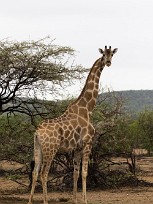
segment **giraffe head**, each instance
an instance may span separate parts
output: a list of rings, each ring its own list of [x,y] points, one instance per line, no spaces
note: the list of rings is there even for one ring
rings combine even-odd
[[[102,61],[106,64],[105,65],[109,67],[111,64],[112,56],[116,53],[118,49],[116,48],[112,50],[110,45],[108,49],[106,45],[104,50],[100,48],[99,47],[99,51],[102,55],[102,59],[101,57]]]

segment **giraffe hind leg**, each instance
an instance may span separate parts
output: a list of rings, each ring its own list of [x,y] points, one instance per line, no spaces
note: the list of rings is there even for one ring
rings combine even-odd
[[[51,164],[56,153],[54,152],[48,159],[44,160],[42,166],[41,171],[40,175],[41,173],[41,178],[43,190],[43,196],[44,204],[48,204],[47,189],[47,185],[48,175],[50,168]]]
[[[43,196],[44,204],[48,204],[47,191],[47,182],[50,165],[50,162],[45,163],[47,162],[43,163],[41,171],[41,178],[43,190]]]
[[[44,153],[42,150],[43,160],[40,174],[42,183],[43,191],[43,198],[44,204],[48,204],[47,188],[48,175],[50,168],[52,162],[57,152],[58,148],[55,149],[55,144],[51,144],[50,147],[50,148],[49,152],[44,151]]]

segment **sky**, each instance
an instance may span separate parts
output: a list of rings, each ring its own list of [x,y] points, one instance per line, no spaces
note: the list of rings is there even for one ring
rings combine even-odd
[[[118,48],[118,52],[114,55],[111,67],[107,68],[107,67],[103,70],[100,82],[101,87],[105,88],[106,87],[115,91],[126,90],[138,90],[153,89],[153,6],[153,0],[68,0],[12,0],[14,1],[6,0],[1,2],[0,23],[0,40],[7,38],[11,40],[15,40],[19,41],[26,40],[38,40],[48,36],[55,40],[54,43],[58,45],[69,46],[76,50],[77,55],[75,59],[77,64],[81,64],[86,67],[92,67],[93,64],[100,55],[98,48],[104,48],[105,45],[110,46],[113,48]],[[82,88],[82,84],[76,83],[74,86],[68,89],[70,94],[79,93]]]

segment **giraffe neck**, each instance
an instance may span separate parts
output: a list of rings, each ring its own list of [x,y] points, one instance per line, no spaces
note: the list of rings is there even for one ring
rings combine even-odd
[[[105,65],[105,64],[102,58],[97,59],[92,67],[88,76],[84,87],[80,95],[76,101],[75,103],[79,105],[78,106],[87,108],[87,109],[90,113],[93,109],[96,103],[97,95],[98,97],[99,82],[101,74],[102,71]]]

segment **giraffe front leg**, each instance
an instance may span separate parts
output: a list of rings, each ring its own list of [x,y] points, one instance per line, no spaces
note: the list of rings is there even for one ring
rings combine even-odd
[[[86,184],[87,170],[87,166],[89,165],[84,163],[82,169],[82,181],[83,195],[83,200],[85,204],[87,204],[87,200],[86,191]]]
[[[73,202],[76,204],[77,202],[77,184],[79,176],[80,168],[81,154],[81,152],[75,152],[74,155],[74,165],[73,180]]]
[[[85,150],[83,154],[82,165],[82,181],[83,195],[83,202],[86,204],[87,204],[86,188],[86,180],[88,172],[88,165],[89,157],[91,150],[91,148],[89,151],[89,148],[86,152]]]

